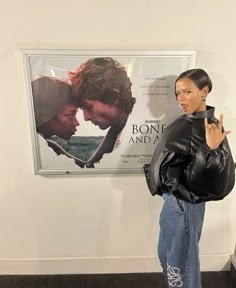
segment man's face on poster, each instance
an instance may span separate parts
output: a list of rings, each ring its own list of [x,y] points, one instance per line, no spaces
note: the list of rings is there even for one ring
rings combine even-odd
[[[84,102],[82,109],[83,109],[84,120],[87,121],[91,121],[94,125],[98,126],[101,130],[104,130],[111,126],[118,125],[119,125],[125,122],[127,118],[127,115],[117,107],[113,105],[106,104],[97,100],[92,100],[86,99]]]
[[[67,104],[63,109],[59,111],[57,115],[55,117],[48,121],[48,124],[50,128],[54,135],[56,135],[61,138],[67,140],[69,140],[71,137],[76,131],[76,126],[79,126],[79,123],[76,117],[77,111],[78,111],[78,107],[72,104]]]

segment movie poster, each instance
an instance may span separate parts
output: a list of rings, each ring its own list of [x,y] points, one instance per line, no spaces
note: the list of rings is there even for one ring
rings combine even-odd
[[[165,129],[169,123],[181,114],[175,98],[174,87],[175,80],[179,74],[186,70],[194,67],[195,59],[195,51],[133,51],[53,50],[21,50],[30,122],[35,172],[36,174],[105,173],[141,173],[145,163],[149,163],[155,147]]]

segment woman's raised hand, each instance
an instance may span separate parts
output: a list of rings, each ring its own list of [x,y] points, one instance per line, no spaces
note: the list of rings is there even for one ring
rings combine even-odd
[[[224,139],[227,134],[231,133],[230,131],[226,131],[222,132],[223,122],[223,114],[220,114],[218,124],[213,124],[215,123],[209,124],[207,118],[204,118],[206,143],[211,150],[217,149],[221,143]]]

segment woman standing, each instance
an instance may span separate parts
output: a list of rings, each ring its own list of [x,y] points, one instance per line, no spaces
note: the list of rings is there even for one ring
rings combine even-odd
[[[175,83],[175,92],[177,101],[184,113],[167,127],[156,148],[150,165],[145,165],[144,169],[149,189],[153,195],[157,194],[163,196],[164,202],[160,216],[160,231],[158,247],[158,254],[165,277],[169,287],[200,288],[201,284],[199,256],[199,249],[198,245],[200,238],[203,224],[206,201],[221,200],[233,189],[235,179],[234,164],[226,136],[231,132],[223,130],[223,114],[217,120],[214,115],[214,108],[206,105],[207,94],[212,91],[212,83],[207,73],[201,69],[191,69],[180,74]]]

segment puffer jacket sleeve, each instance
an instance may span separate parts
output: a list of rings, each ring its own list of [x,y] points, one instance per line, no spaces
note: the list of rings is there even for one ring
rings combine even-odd
[[[160,189],[164,192],[170,193],[178,198],[188,202],[194,203],[198,203],[199,198],[195,195],[188,189],[188,185],[186,181],[185,172],[189,162],[189,155],[172,152],[169,152],[163,162],[162,162],[160,174],[161,179],[160,184]]]
[[[144,165],[144,172],[148,187],[150,191],[153,196],[157,194],[162,195],[167,192],[171,193],[176,190],[181,177],[180,176],[183,172],[185,165],[185,160],[184,156],[178,155],[174,152],[169,151],[165,150],[161,152],[161,154],[156,157],[156,153],[154,153],[151,164]]]
[[[204,201],[216,200],[220,200],[230,193],[233,188],[235,180],[235,175],[234,164],[230,149],[226,138],[217,150],[210,150],[206,144],[202,144],[189,164],[184,171],[187,185],[190,191],[200,198]]]

